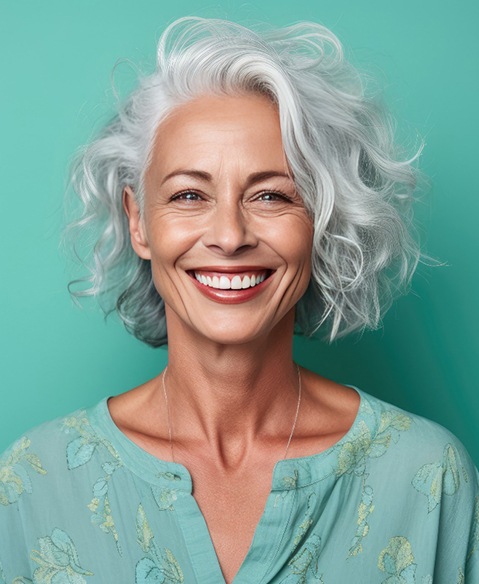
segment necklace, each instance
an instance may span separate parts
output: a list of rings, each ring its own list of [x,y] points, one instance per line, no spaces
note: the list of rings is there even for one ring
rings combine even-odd
[[[299,366],[296,363],[296,367],[298,378],[298,397],[295,414],[291,430],[283,458],[283,460],[286,459],[295,430],[299,414],[302,392],[302,380]],[[165,367],[162,376],[162,385],[164,397],[167,413],[168,431],[171,459],[174,462],[172,431],[169,403],[165,381],[167,369],[169,367]]]

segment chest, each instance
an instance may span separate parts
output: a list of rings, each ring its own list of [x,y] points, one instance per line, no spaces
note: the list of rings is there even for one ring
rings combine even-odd
[[[192,474],[194,488],[193,495],[204,518],[222,571],[227,584],[232,582],[242,563],[252,542],[256,528],[263,514],[271,487],[271,472],[264,471],[250,472],[233,476],[210,472],[201,472]]]

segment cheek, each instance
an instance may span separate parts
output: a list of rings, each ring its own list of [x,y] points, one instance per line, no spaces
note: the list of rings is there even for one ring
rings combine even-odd
[[[195,240],[195,235],[190,222],[178,220],[168,220],[160,218],[149,224],[147,232],[148,239],[153,260],[162,267],[167,267],[173,263],[193,245]]]
[[[313,230],[311,222],[305,218],[295,218],[285,221],[283,225],[279,225],[270,231],[269,237],[278,254],[282,256],[287,263],[299,267],[309,267],[311,263],[311,259],[313,240]]]
[[[296,294],[303,295],[309,284],[311,277],[312,259],[313,237],[313,230],[310,221],[301,221],[292,225],[287,238],[285,238],[286,243],[285,252],[285,258],[296,282]]]
[[[198,236],[192,228],[191,222],[177,221],[156,221],[154,227],[148,230],[148,237],[151,256],[151,266],[154,283],[157,290],[162,297],[168,296],[168,290],[173,288],[177,289],[179,284],[177,280],[177,265],[183,255],[189,252],[198,240]]]

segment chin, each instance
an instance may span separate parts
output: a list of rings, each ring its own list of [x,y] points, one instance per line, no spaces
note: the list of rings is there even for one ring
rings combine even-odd
[[[226,307],[222,305],[217,307],[217,310],[207,310],[203,307],[195,306],[190,306],[187,311],[176,311],[167,303],[166,308],[168,335],[170,339],[177,336],[186,340],[185,335],[199,346],[209,343],[220,345],[244,345],[257,342],[261,339],[267,339],[273,335],[277,338],[282,335],[293,334],[294,324],[294,308],[279,310],[273,310],[270,306],[268,311],[265,306],[255,310],[250,307],[245,311],[245,304]],[[277,313],[281,312],[281,316]]]
[[[256,341],[262,337],[267,336],[270,330],[266,331],[264,329],[260,330],[234,330],[231,329],[227,330],[202,331],[201,333],[204,339],[216,344],[225,346],[230,345],[244,345]]]
[[[274,323],[267,324],[264,321],[255,323],[250,322],[245,327],[245,318],[221,319],[215,319],[211,322],[195,326],[195,332],[201,336],[204,341],[214,343],[220,345],[242,345],[250,343],[269,336],[275,327]],[[222,323],[217,326],[214,326],[220,321]]]

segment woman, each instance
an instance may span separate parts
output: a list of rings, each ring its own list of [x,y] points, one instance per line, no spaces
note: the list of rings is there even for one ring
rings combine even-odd
[[[479,583],[478,473],[458,439],[436,424],[400,410],[352,387],[342,386],[296,366],[291,358],[294,327],[306,334],[328,325],[330,338],[377,323],[393,292],[410,279],[419,255],[406,227],[407,206],[415,180],[411,163],[395,160],[388,126],[343,60],[339,41],[325,28],[310,23],[260,36],[233,23],[186,18],[170,26],[159,41],[158,70],[144,81],[100,137],[82,153],[73,180],[85,208],[77,227],[102,224],[102,234],[95,247],[90,288],[80,294],[116,294],[116,308],[130,331],[153,347],[168,342],[168,368],[144,385],[32,430],[3,455],[0,470],[0,560],[4,582],[226,583]]]

